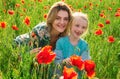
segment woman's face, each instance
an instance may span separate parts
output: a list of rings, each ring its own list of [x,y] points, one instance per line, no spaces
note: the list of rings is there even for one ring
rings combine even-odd
[[[57,13],[55,20],[53,22],[52,27],[53,25],[52,31],[57,32],[55,33],[60,33],[64,32],[67,26],[69,20],[69,16],[67,11],[61,10]]]

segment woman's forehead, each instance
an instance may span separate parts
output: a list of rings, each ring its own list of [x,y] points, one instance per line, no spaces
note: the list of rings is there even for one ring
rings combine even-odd
[[[58,10],[57,16],[64,17],[68,17],[68,12],[64,10],[60,10],[59,12]]]

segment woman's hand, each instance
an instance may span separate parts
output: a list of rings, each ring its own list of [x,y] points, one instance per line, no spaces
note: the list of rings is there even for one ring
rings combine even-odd
[[[39,53],[39,52],[41,49],[41,47],[37,48],[35,48],[30,51],[30,55],[31,54]]]

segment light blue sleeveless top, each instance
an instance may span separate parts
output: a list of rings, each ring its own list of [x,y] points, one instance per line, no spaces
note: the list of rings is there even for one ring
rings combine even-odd
[[[64,36],[66,37],[61,37],[61,38],[57,40],[56,44],[56,48],[54,52],[57,54],[56,61],[57,62],[59,62],[59,64],[62,60],[71,56],[74,54],[79,55],[77,56],[82,56],[82,58],[83,60],[90,59],[90,57],[88,45],[83,39],[80,39],[77,45],[75,46],[74,46],[71,44],[68,36]]]

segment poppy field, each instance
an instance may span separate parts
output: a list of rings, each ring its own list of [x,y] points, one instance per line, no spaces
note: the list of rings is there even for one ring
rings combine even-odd
[[[75,12],[77,11],[85,13],[88,15],[89,23],[89,27],[88,32],[85,37],[83,37],[87,42],[89,46],[91,58],[93,60],[89,63],[94,63],[93,67],[95,68],[94,71],[95,72],[94,77],[89,77],[89,75],[84,74],[82,78],[83,79],[87,79],[87,77],[90,79],[120,79],[120,0],[1,0],[0,3],[0,79],[50,79],[55,79],[55,72],[54,72],[58,66],[54,66],[54,60],[55,56],[54,53],[52,57],[50,57],[49,61],[45,60],[45,63],[41,65],[41,61],[39,61],[39,55],[32,54],[32,56],[29,51],[25,51],[29,48],[24,46],[19,48],[15,47],[14,48],[14,43],[13,41],[15,38],[17,36],[31,31],[35,25],[36,25],[40,22],[45,22],[47,17],[47,14],[50,8],[53,4],[54,3],[58,1],[62,1],[68,4],[72,11]],[[43,53],[46,50],[50,49],[50,47],[43,48]],[[63,71],[63,73],[69,69],[65,67]],[[72,77],[69,79],[76,79],[76,77],[72,78]],[[49,52],[53,53],[53,50]],[[68,70],[73,71],[73,69]],[[51,74],[51,69],[53,73]],[[52,77],[50,78],[49,75],[50,77],[52,74]],[[37,61],[35,60],[38,59]],[[84,61],[87,62],[89,61]]]

